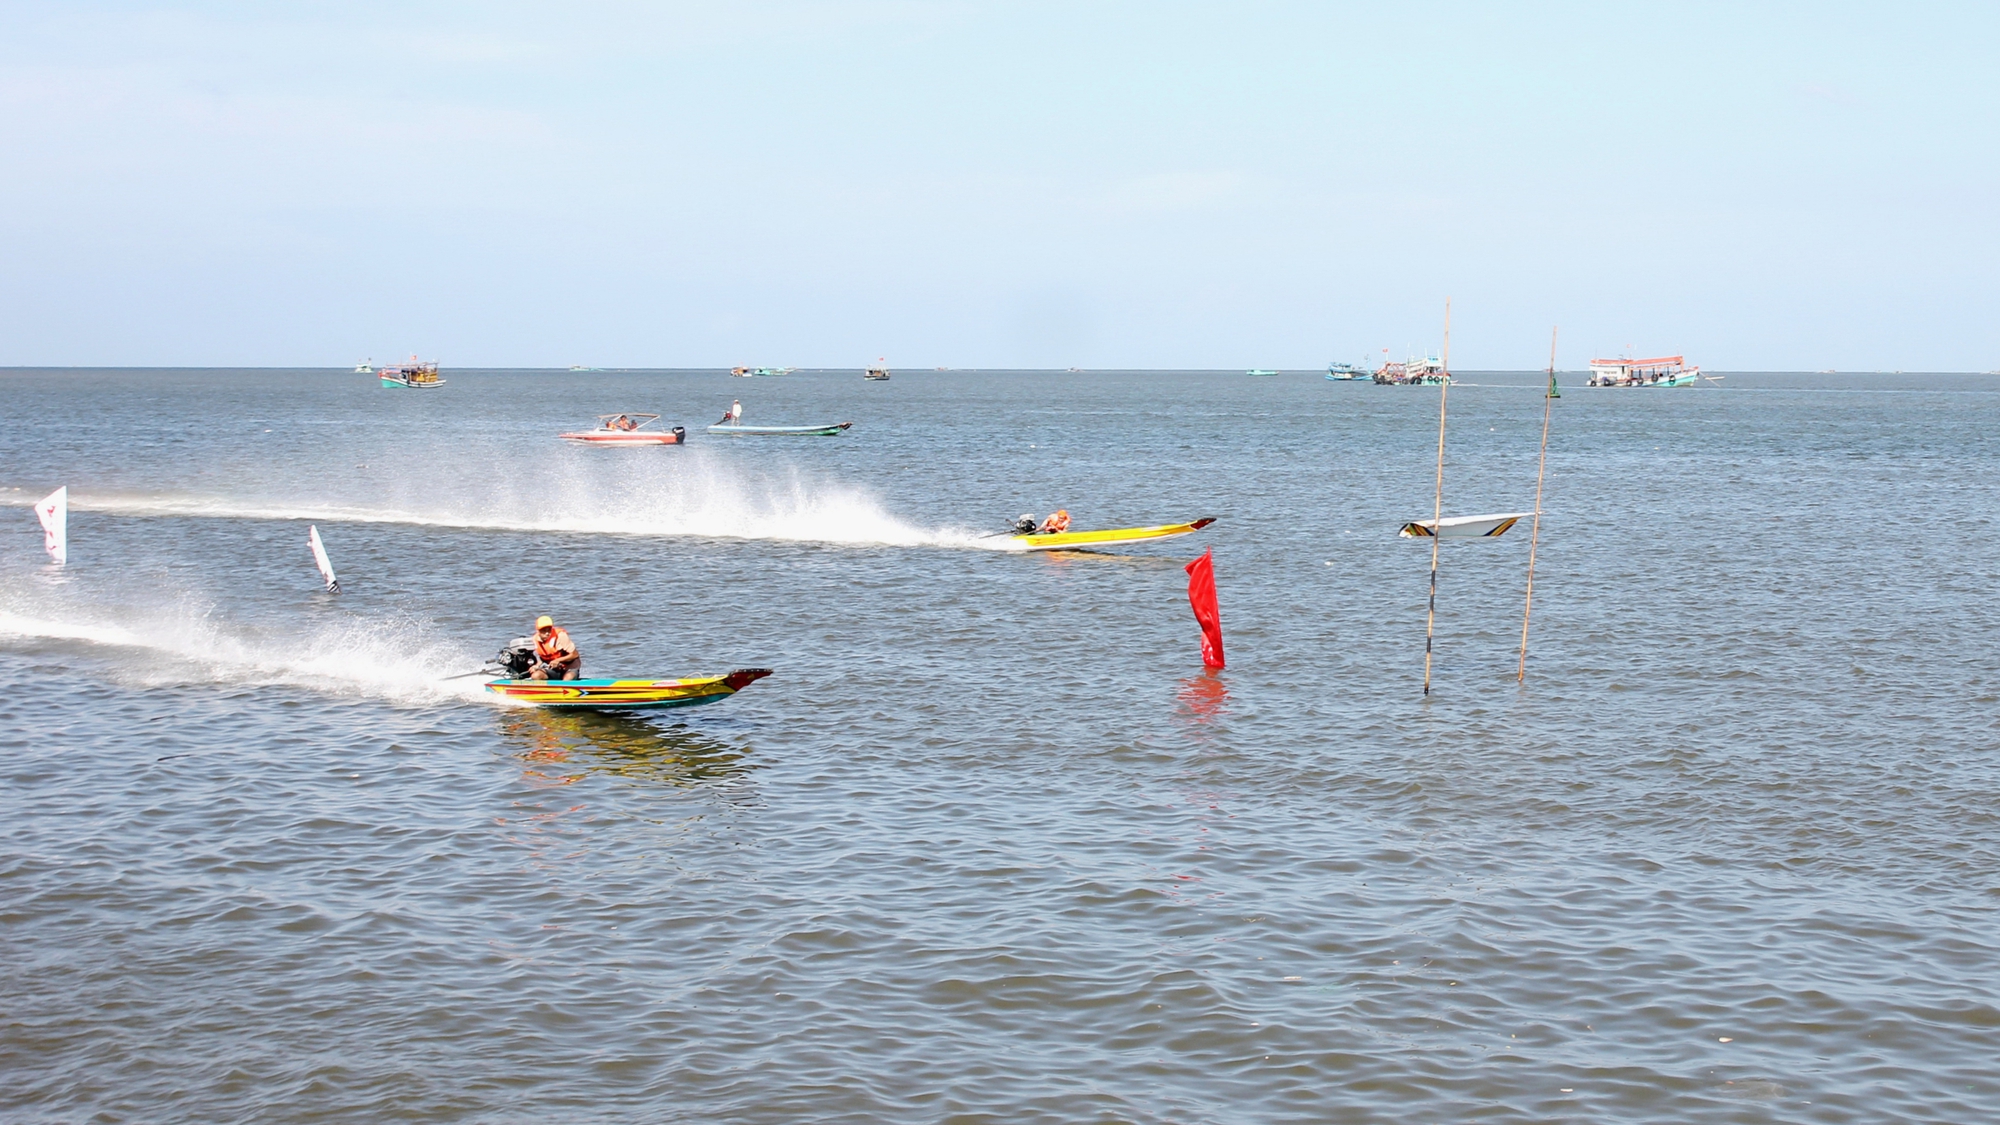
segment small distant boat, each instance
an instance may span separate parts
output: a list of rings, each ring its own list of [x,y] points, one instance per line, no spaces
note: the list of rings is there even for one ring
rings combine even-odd
[[[709,433],[721,435],[748,436],[835,436],[851,427],[851,421],[817,425],[748,425],[720,423],[706,427]]]
[[[1519,520],[1533,515],[1532,511],[1446,518],[1435,521],[1410,521],[1401,527],[1399,535],[1412,538],[1436,537],[1441,538],[1468,538],[1497,537],[1503,534]]]
[[[572,365],[567,369],[572,372],[593,372],[600,371],[600,368],[581,365]]]
[[[751,368],[739,366],[730,369],[730,375],[734,377],[751,377],[752,373]]]
[[[1329,380],[1342,381],[1361,381],[1371,379],[1373,374],[1363,366],[1346,363],[1330,363],[1325,377]]]
[[[1641,359],[1593,359],[1590,364],[1592,375],[1585,385],[1592,387],[1674,387],[1695,385],[1701,376],[1699,366],[1685,366],[1682,355]]]
[[[1010,542],[1018,544],[1028,550],[1078,549],[1113,546],[1180,536],[1198,531],[1215,522],[1215,517],[1205,517],[1187,523],[1131,528],[1068,532],[1017,534],[1008,537]]]
[[[365,374],[374,373],[372,357],[357,363],[354,368],[354,372]]]
[[[439,377],[439,365],[435,362],[421,362],[413,355],[408,362],[384,367],[377,372],[383,388],[399,387],[413,389],[428,389],[442,386],[447,381]]]
[[[863,376],[865,380],[876,381],[888,381],[891,377],[890,371],[886,365],[886,360],[878,359],[877,364],[866,368]]]
[[[619,413],[599,416],[599,426],[593,430],[562,433],[560,439],[586,444],[620,446],[675,445],[685,444],[685,428],[677,426],[669,430],[647,429],[660,419],[659,414],[639,413]]]
[[[1440,385],[1454,382],[1439,359],[1429,356],[1419,359],[1413,359],[1400,362],[1387,361],[1371,375],[1375,383],[1382,385]]]
[[[1252,369],[1247,371],[1245,375],[1263,377],[1276,376],[1280,373],[1276,370],[1264,369]]]

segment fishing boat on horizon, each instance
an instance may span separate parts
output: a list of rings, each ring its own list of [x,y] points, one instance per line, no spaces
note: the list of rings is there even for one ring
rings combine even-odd
[[[863,379],[871,381],[888,381],[891,377],[891,373],[886,364],[886,360],[879,357],[876,364],[865,369]]]
[[[1590,364],[1592,375],[1585,385],[1592,387],[1675,387],[1695,385],[1701,377],[1699,366],[1686,366],[1681,355],[1640,359],[1593,359]]]
[[[1363,365],[1344,363],[1329,363],[1325,379],[1337,381],[1364,381],[1372,378],[1372,373]]]
[[[1412,385],[1433,386],[1456,382],[1449,374],[1444,363],[1438,357],[1426,357],[1401,362],[1387,361],[1373,373],[1372,378],[1377,385]]]
[[[1267,377],[1279,375],[1279,371],[1272,369],[1251,369],[1245,372],[1249,376]]]
[[[354,373],[369,374],[374,373],[372,357],[358,362],[354,368]]]
[[[442,386],[447,381],[439,377],[439,364],[434,361],[420,361],[413,354],[408,362],[383,367],[377,372],[382,388],[433,389]]]

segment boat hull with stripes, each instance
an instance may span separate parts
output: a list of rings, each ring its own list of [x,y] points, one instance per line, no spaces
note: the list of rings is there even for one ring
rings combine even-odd
[[[512,702],[550,709],[592,710],[659,709],[692,706],[721,701],[753,682],[771,674],[771,669],[738,669],[725,675],[665,680],[628,679],[528,680],[502,680],[485,683],[486,690]]]
[[[818,425],[776,426],[753,426],[720,424],[707,427],[710,434],[742,436],[832,436],[840,434],[851,426],[851,421]]]

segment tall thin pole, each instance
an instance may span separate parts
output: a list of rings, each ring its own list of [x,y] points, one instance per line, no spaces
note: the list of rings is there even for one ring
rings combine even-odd
[[[1527,589],[1519,664],[1517,668],[1517,684],[1524,681],[1530,619],[1532,611],[1533,583],[1546,462],[1546,454],[1552,402],[1557,395],[1554,370],[1558,327],[1552,329],[1551,354],[1548,371],[1549,382],[1545,397],[1545,410],[1533,521],[1531,527],[1531,545],[1527,573]]]
[[[1430,692],[1439,552],[1441,529],[1442,474],[1444,462],[1446,405],[1449,385],[1451,381],[1449,370],[1450,300],[1448,297],[1445,308],[1444,342],[1441,360],[1443,380],[1440,384],[1440,425],[1438,442],[1436,488],[1432,529],[1433,547],[1430,574],[1429,605],[1427,619],[1424,684],[1424,697]]]

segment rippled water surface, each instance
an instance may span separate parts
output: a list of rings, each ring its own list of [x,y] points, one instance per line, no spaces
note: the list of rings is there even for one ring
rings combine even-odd
[[[2000,381],[1968,376],[1738,376],[1702,390],[1566,391],[1555,407],[1528,679],[1514,682],[1529,531],[1442,546],[1434,695],[1421,697],[1429,547],[1393,533],[1431,508],[1437,391],[1217,373],[804,373],[751,381],[710,373],[451,372],[437,392],[380,391],[370,377],[320,371],[0,372],[0,647],[15,675],[0,707],[0,1114],[10,1121],[1976,1121],[2000,1118],[2000,770],[1995,766]],[[766,665],[777,673],[716,706],[650,715],[547,714],[495,706],[463,673],[545,611],[572,629],[592,675],[670,676]],[[1532,508],[1542,401],[1531,375],[1475,376],[1450,392],[1446,514]],[[1112,553],[1025,555],[984,534],[1061,505],[1085,528],[1220,518],[1200,535]],[[574,449],[552,436],[608,410],[657,410],[696,434],[684,449]],[[1230,667],[1204,675],[1181,564],[1212,545]],[[838,439],[718,439],[700,432],[735,396],[752,422],[855,421]],[[29,503],[61,483],[72,493],[70,566],[47,568]],[[346,591],[322,593],[304,542],[318,524]]]

